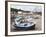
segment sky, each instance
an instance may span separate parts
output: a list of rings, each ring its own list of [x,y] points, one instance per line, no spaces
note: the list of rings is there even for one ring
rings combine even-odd
[[[40,12],[42,11],[42,7],[41,6],[29,5],[11,5],[11,8],[20,9],[27,11],[30,11],[37,12],[35,11]]]

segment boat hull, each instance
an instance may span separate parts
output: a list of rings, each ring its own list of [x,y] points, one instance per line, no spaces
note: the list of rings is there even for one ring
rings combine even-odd
[[[16,29],[19,30],[34,30],[35,28],[35,24],[29,27],[20,27],[16,26]]]

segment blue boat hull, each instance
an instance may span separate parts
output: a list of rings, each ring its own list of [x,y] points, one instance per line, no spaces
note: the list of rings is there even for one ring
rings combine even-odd
[[[35,24],[29,27],[17,27],[16,25],[16,29],[19,30],[34,30],[35,28]]]

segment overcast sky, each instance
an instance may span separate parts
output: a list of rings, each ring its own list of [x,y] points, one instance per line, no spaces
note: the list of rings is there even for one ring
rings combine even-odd
[[[41,6],[29,5],[11,5],[11,8],[20,9],[27,11],[32,11],[37,12],[35,11],[40,12],[42,11],[42,7]]]

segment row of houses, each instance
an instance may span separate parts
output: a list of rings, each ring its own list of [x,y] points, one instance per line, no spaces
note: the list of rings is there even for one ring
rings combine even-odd
[[[42,12],[38,12],[26,11],[25,10],[17,9],[11,8],[11,12],[12,14],[21,15],[28,15],[39,14],[40,14],[41,16]]]
[[[27,14],[27,13],[30,14],[31,12],[32,11],[27,11],[19,9],[15,9],[11,8],[11,11],[14,15],[14,13],[18,13],[22,14],[20,13]]]

